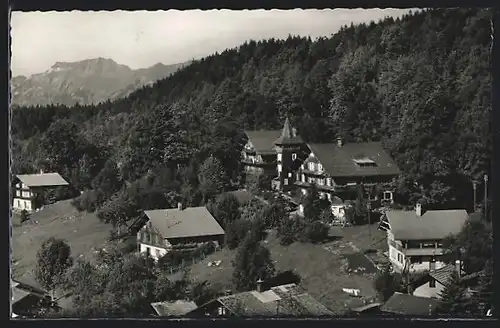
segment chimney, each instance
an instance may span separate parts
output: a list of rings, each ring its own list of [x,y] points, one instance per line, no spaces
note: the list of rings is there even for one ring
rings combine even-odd
[[[455,263],[455,268],[457,272],[459,279],[461,276],[461,262],[460,260],[456,260]]]
[[[416,206],[416,215],[419,217],[423,216],[422,215],[422,205],[419,203],[417,203]]]
[[[177,206],[179,211],[182,211],[183,209],[183,204],[180,202],[178,202]]]
[[[337,145],[338,147],[342,147],[343,145],[343,138],[339,136],[338,138],[337,136],[336,142],[337,140]]]
[[[263,282],[259,277],[259,280],[257,282],[257,290],[259,293],[263,292]]]

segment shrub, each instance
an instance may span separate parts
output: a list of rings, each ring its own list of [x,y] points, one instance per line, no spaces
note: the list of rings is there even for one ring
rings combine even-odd
[[[311,223],[306,227],[304,235],[306,236],[308,241],[312,243],[318,243],[324,241],[328,236],[329,231],[329,227],[325,224],[319,221],[315,221]]]
[[[20,214],[20,223],[22,223],[28,220],[29,220],[29,213],[25,210],[23,209]]]
[[[239,245],[246,235],[250,229],[251,224],[249,220],[239,219],[228,224],[226,228],[225,235],[225,242],[229,249],[235,249]]]

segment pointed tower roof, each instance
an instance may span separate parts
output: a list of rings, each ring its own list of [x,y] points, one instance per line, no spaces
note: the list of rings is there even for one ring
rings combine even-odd
[[[273,142],[277,145],[293,145],[302,144],[303,142],[302,138],[296,134],[296,133],[292,127],[289,119],[287,115],[280,137]]]

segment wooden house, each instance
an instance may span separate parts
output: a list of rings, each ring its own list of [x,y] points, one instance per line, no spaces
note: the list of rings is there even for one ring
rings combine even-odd
[[[43,206],[44,200],[40,199],[41,194],[45,191],[57,188],[63,186],[67,186],[70,184],[57,173],[45,173],[41,172],[38,174],[33,174],[17,175],[14,182],[15,184],[13,199],[13,210],[24,210],[31,212]]]
[[[180,203],[177,208],[143,211],[146,219],[142,228],[138,231],[137,236],[139,251],[149,253],[153,258],[157,259],[164,255],[173,249],[190,249],[195,248],[207,242],[213,242],[217,245],[223,244],[225,232],[215,219],[205,207],[194,207],[184,208]]]

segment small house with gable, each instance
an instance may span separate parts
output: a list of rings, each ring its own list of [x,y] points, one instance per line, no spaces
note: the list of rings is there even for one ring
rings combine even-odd
[[[379,228],[387,231],[387,241],[389,248],[389,257],[393,266],[396,271],[405,271],[414,272],[427,270],[432,271],[445,266],[443,257],[444,253],[443,244],[443,240],[450,235],[459,233],[468,218],[468,213],[464,210],[459,209],[451,210],[433,210],[423,213],[421,204],[417,204],[415,211],[406,211],[392,210],[386,211],[380,222]]]
[[[24,210],[31,212],[43,206],[44,200],[40,199],[41,193],[47,190],[52,190],[58,187],[65,186],[69,186],[69,183],[57,173],[44,173],[42,171],[38,174],[33,174],[17,175],[14,182],[15,184],[13,199],[13,210]]]
[[[153,258],[158,259],[173,249],[194,249],[205,243],[212,242],[218,245],[223,244],[225,232],[216,220],[204,206],[200,207],[191,207],[185,208],[179,203],[177,208],[152,210],[144,211],[145,219],[145,223],[142,228],[138,231],[137,236],[138,247],[140,252],[150,254]]]

